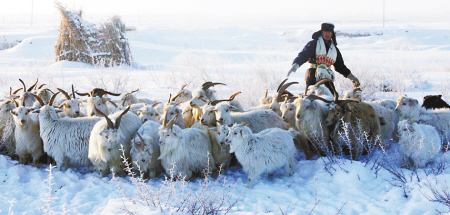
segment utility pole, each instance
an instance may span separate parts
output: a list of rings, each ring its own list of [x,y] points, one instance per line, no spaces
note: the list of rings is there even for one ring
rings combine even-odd
[[[383,0],[383,29],[385,26],[385,0]]]
[[[32,0],[31,14],[31,28],[33,25],[33,6],[34,0]]]

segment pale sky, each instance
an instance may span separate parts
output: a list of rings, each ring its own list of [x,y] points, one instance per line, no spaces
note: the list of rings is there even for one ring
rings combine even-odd
[[[171,23],[200,22],[204,21],[209,22],[244,22],[248,21],[265,23],[276,20],[285,21],[312,21],[316,20],[343,21],[356,21],[379,20],[383,19],[383,2],[385,2],[385,16],[386,20],[449,22],[450,18],[449,12],[450,0],[434,0],[430,1],[420,0],[311,0],[189,0],[67,0],[59,0],[70,8],[83,9],[84,19],[104,19],[113,15],[119,15],[132,22],[164,22]],[[58,17],[58,13],[54,6],[54,1],[50,0],[0,0],[2,3],[0,9],[0,25],[15,22],[30,22],[32,10],[34,23],[55,21]]]

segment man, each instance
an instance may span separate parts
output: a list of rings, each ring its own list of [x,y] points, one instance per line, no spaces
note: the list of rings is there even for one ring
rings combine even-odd
[[[321,23],[321,28],[322,29],[312,34],[312,41],[308,42],[304,48],[293,61],[293,64],[287,76],[294,72],[303,64],[307,61],[311,64],[309,69],[307,70],[305,78],[306,84],[305,94],[306,94],[308,87],[315,84],[319,80],[326,78],[334,80],[334,73],[329,66],[333,65],[336,71],[353,82],[354,87],[360,86],[359,80],[357,79],[345,65],[341,54],[337,47],[336,37],[334,31],[334,25],[330,23]],[[330,84],[326,83],[325,85],[332,91]]]

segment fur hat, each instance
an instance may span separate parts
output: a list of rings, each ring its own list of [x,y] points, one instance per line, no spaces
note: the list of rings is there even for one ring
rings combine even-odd
[[[322,23],[321,26],[321,30],[324,31],[329,31],[334,32],[334,26],[335,28],[334,24],[330,23]]]

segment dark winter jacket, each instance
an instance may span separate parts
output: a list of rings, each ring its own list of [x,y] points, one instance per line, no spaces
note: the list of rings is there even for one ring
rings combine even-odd
[[[294,63],[298,64],[300,66],[306,62],[308,61],[310,63],[315,64],[316,62],[316,52],[315,54],[318,39],[321,35],[321,31],[320,31],[313,33],[312,38],[313,40],[307,43],[303,50],[297,55],[299,56],[295,58],[293,62]],[[333,65],[336,71],[343,75],[345,77],[347,77],[351,72],[345,65],[341,54],[338,48],[336,46],[337,54],[336,61]],[[329,45],[326,47],[328,52]]]

